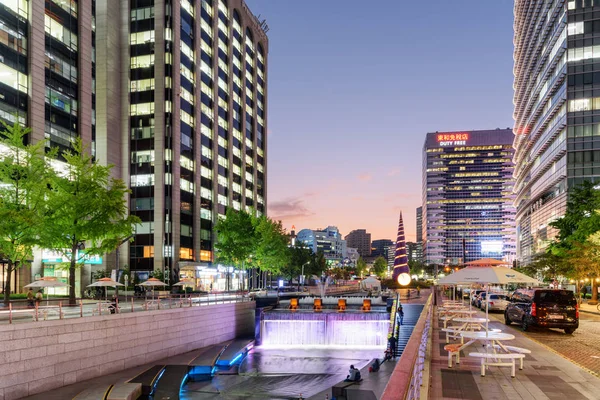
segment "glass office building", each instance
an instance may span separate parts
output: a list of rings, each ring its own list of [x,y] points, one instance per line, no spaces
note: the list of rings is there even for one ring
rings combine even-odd
[[[514,6],[514,87],[515,181],[517,215],[518,257],[520,262],[529,264],[535,254],[542,252],[557,232],[548,224],[565,214],[568,190],[586,180],[598,182],[600,177],[600,36],[600,2],[593,0],[573,0],[561,2],[536,2],[517,0]]]
[[[124,244],[120,250],[120,263],[136,271],[169,270],[173,279],[183,266],[200,271],[212,266],[215,235],[213,231],[214,222],[230,207],[266,213],[267,81],[268,26],[251,12],[243,0],[0,0],[0,119],[10,123],[19,122],[32,128],[31,141],[47,140],[48,146],[68,149],[76,137],[81,137],[99,163],[115,165],[113,175],[124,180],[131,187],[130,210],[142,220],[131,243]],[[115,268],[115,256],[110,254],[98,268]],[[41,264],[41,252],[35,264]]]
[[[449,265],[458,265],[481,258],[493,258],[512,262],[516,255],[514,220],[515,216],[513,188],[513,134],[511,129],[498,129],[494,130],[427,133],[423,151],[423,180],[422,233],[424,262],[428,264]]]

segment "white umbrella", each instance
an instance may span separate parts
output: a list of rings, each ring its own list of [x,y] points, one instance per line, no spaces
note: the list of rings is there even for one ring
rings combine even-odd
[[[486,335],[488,330],[488,298],[489,284],[505,284],[514,283],[539,284],[540,282],[536,279],[506,267],[498,266],[494,267],[488,266],[486,267],[468,267],[446,276],[438,280],[438,284],[469,284],[478,283],[487,285],[486,294]]]
[[[48,288],[63,287],[67,287],[71,285],[69,285],[63,282],[59,281],[54,277],[42,277],[42,278],[29,284],[24,286],[24,288]],[[49,293],[47,293],[47,306],[49,301]]]
[[[109,287],[126,286],[113,280],[109,278],[102,278],[97,281],[89,285],[86,286],[89,287]],[[107,294],[105,289],[105,300],[107,300]]]
[[[185,286],[194,287],[195,285],[195,281],[192,279],[183,279],[176,283],[172,285],[175,286]]]
[[[159,286],[166,286],[166,284],[158,279],[156,278],[151,278],[146,281],[139,284],[138,286],[151,287],[152,287],[153,299],[154,301],[154,287]]]

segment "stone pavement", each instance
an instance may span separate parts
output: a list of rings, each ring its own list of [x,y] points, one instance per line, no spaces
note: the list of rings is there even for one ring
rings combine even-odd
[[[508,327],[498,320],[503,314],[491,314],[490,327],[500,329],[504,332],[515,335],[515,340],[510,341],[510,345],[529,349],[533,352],[525,358],[523,371],[517,369],[515,378],[510,378],[510,367],[489,367],[485,377],[480,376],[480,360],[469,357],[468,353],[482,350],[481,345],[475,344],[465,350],[465,356],[461,355],[461,363],[448,369],[447,352],[443,349],[445,342],[445,334],[441,332],[436,312],[434,316],[434,322],[429,399],[434,400],[440,399],[497,400],[533,399],[538,400],[552,399],[571,400],[600,399],[600,379],[584,369],[560,355],[547,346],[531,339],[529,333],[524,333],[515,325]],[[564,339],[570,336],[556,330],[550,335],[560,335]],[[477,317],[483,317],[485,313],[479,312]]]

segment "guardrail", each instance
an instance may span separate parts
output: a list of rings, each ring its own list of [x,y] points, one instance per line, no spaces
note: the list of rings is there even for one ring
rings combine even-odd
[[[153,298],[129,298],[125,301],[115,300],[105,300],[77,299],[77,305],[68,305],[68,299],[50,299],[35,303],[32,307],[23,301],[15,301],[10,303],[7,309],[0,310],[0,323],[26,322],[70,318],[80,318],[98,315],[107,315],[121,313],[147,312],[146,311],[222,304],[236,302],[242,302],[253,301],[246,292],[228,292],[221,293],[181,295],[173,294],[157,296]]]
[[[410,338],[400,357],[400,358],[387,384],[381,399],[386,400],[416,399],[420,398],[421,385],[428,387],[424,383],[429,376],[423,377],[423,372],[427,365],[428,354],[427,353],[427,345],[431,330],[432,304],[433,295],[430,294],[424,306],[422,313],[414,328]],[[423,346],[423,342],[425,342],[425,353],[422,352]]]
[[[431,322],[432,320],[432,307],[430,303],[427,311],[427,315],[423,332],[421,338],[416,362],[413,368],[410,382],[407,394],[405,398],[407,400],[411,400],[420,399],[421,395],[421,388],[423,384],[423,372],[425,368],[427,349],[429,343]]]

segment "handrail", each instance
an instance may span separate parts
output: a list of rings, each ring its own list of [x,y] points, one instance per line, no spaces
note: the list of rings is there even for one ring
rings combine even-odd
[[[407,395],[406,394],[405,400],[411,400],[420,399],[421,395],[421,388],[423,384],[423,372],[425,368],[426,356],[430,333],[432,308],[431,304],[427,312],[427,317],[420,344],[417,359],[412,371],[412,375]]]
[[[7,322],[11,324],[18,322],[25,322],[69,318],[82,318],[99,315],[105,315],[125,313],[135,313],[156,310],[189,307],[196,307],[209,305],[252,301],[247,292],[222,292],[224,293],[192,294],[181,295],[173,294],[152,298],[148,297],[134,299],[130,297],[125,301],[120,301],[117,297],[116,301],[101,299],[77,299],[77,304],[73,306],[68,306],[68,300],[63,298],[55,300],[48,299],[29,307],[24,301],[10,302],[8,308],[0,311],[0,324]]]
[[[414,328],[410,338],[388,382],[381,399],[384,400],[396,400],[412,398],[415,397],[408,397],[412,387],[414,387],[413,380],[414,375],[418,378],[419,388],[423,381],[422,376],[423,369],[418,370],[416,375],[413,367],[421,361],[421,366],[425,365],[425,356],[421,357],[421,350],[424,331],[427,331],[427,337],[429,337],[431,322],[431,318],[432,300],[433,294],[430,294],[421,314]]]

